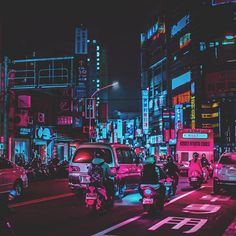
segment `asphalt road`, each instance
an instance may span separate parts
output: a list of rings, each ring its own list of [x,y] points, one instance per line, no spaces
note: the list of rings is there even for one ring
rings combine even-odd
[[[236,235],[236,228],[232,223],[236,215],[236,196],[231,193],[222,193],[222,195],[211,195],[212,190],[211,181],[196,191],[190,188],[186,177],[181,177],[176,196],[166,203],[164,210],[161,214],[155,216],[151,216],[144,214],[141,203],[139,202],[140,196],[136,191],[128,192],[122,201],[116,201],[114,208],[110,211],[100,216],[93,216],[89,214],[85,206],[83,197],[79,197],[69,191],[67,179],[44,181],[32,183],[21,199],[11,204],[11,208],[16,212],[13,215],[14,223],[18,236],[65,236],[108,235],[183,235],[187,234],[200,236],[207,235],[223,235],[226,230],[233,232],[232,234],[227,234],[227,236]]]

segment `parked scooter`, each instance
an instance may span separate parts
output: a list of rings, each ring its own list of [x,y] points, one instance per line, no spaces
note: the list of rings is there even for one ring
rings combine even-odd
[[[103,212],[113,207],[114,201],[114,199],[110,197],[107,196],[106,190],[104,186],[99,186],[101,187],[90,185],[89,184],[86,195],[85,200],[86,207],[90,210],[91,213],[96,213]]]
[[[194,172],[193,170],[189,178],[190,186],[191,186],[195,189],[196,189],[200,188],[203,182],[203,178],[202,176],[198,171],[194,170]]]
[[[160,212],[164,209],[164,204],[165,196],[163,196],[163,191],[161,191],[161,184],[141,184],[140,187],[140,193],[142,197],[142,202],[144,210],[150,214],[152,214]]]

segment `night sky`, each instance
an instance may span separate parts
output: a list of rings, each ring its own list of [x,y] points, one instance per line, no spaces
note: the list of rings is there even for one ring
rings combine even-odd
[[[115,109],[127,111],[134,111],[141,110],[140,77],[140,33],[146,29],[146,24],[150,21],[149,16],[153,9],[153,4],[158,1],[152,0],[133,1],[135,0],[106,1],[102,0],[98,1],[93,0],[79,1],[65,1],[36,1],[15,3],[6,7],[3,12],[4,18],[4,46],[5,54],[14,58],[23,58],[26,54],[30,56],[34,50],[37,57],[47,56],[53,46],[63,44],[63,42],[73,40],[74,27],[82,23],[90,29],[97,30],[99,41],[107,48],[108,58],[108,71],[111,82],[116,80],[120,82],[120,89],[116,91],[112,91],[111,101],[111,106]]]

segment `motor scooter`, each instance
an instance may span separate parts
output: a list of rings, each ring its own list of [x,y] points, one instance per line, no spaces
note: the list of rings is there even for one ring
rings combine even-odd
[[[201,174],[200,175],[199,171],[194,170],[193,172],[192,170],[190,177],[189,175],[189,180],[190,186],[191,186],[195,189],[196,189],[200,188],[203,182],[203,178]]]
[[[108,196],[106,190],[104,186],[99,186],[89,185],[87,189],[85,200],[85,204],[91,213],[96,213],[103,212],[113,207],[114,201],[114,199],[113,198]]]
[[[139,188],[141,196],[142,196],[142,202],[144,210],[150,214],[152,214],[160,212],[164,209],[164,204],[165,196],[162,195],[165,194],[165,190],[164,193],[161,191],[161,184],[159,183],[157,184],[140,184]]]

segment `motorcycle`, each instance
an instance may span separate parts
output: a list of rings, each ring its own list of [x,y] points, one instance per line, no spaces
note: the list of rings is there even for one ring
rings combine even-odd
[[[203,178],[199,172],[197,171],[192,171],[192,172],[189,178],[190,186],[191,186],[195,189],[196,189],[200,188],[203,182]]]
[[[176,181],[174,177],[172,176],[167,176],[167,177],[164,182],[164,185],[166,189],[166,200],[168,201],[170,198],[171,197],[175,195],[177,187]]]
[[[150,214],[153,214],[157,212],[161,212],[163,210],[164,206],[164,198],[166,197],[162,196],[162,194],[160,188],[161,188],[161,184],[141,184],[140,187],[140,193],[142,197],[142,202],[144,210]]]
[[[95,213],[102,212],[113,207],[114,201],[115,200],[111,198],[113,197],[108,197],[107,194],[106,190],[104,186],[97,186],[89,185],[87,191],[86,195],[85,200],[86,207],[91,211],[89,212]]]

